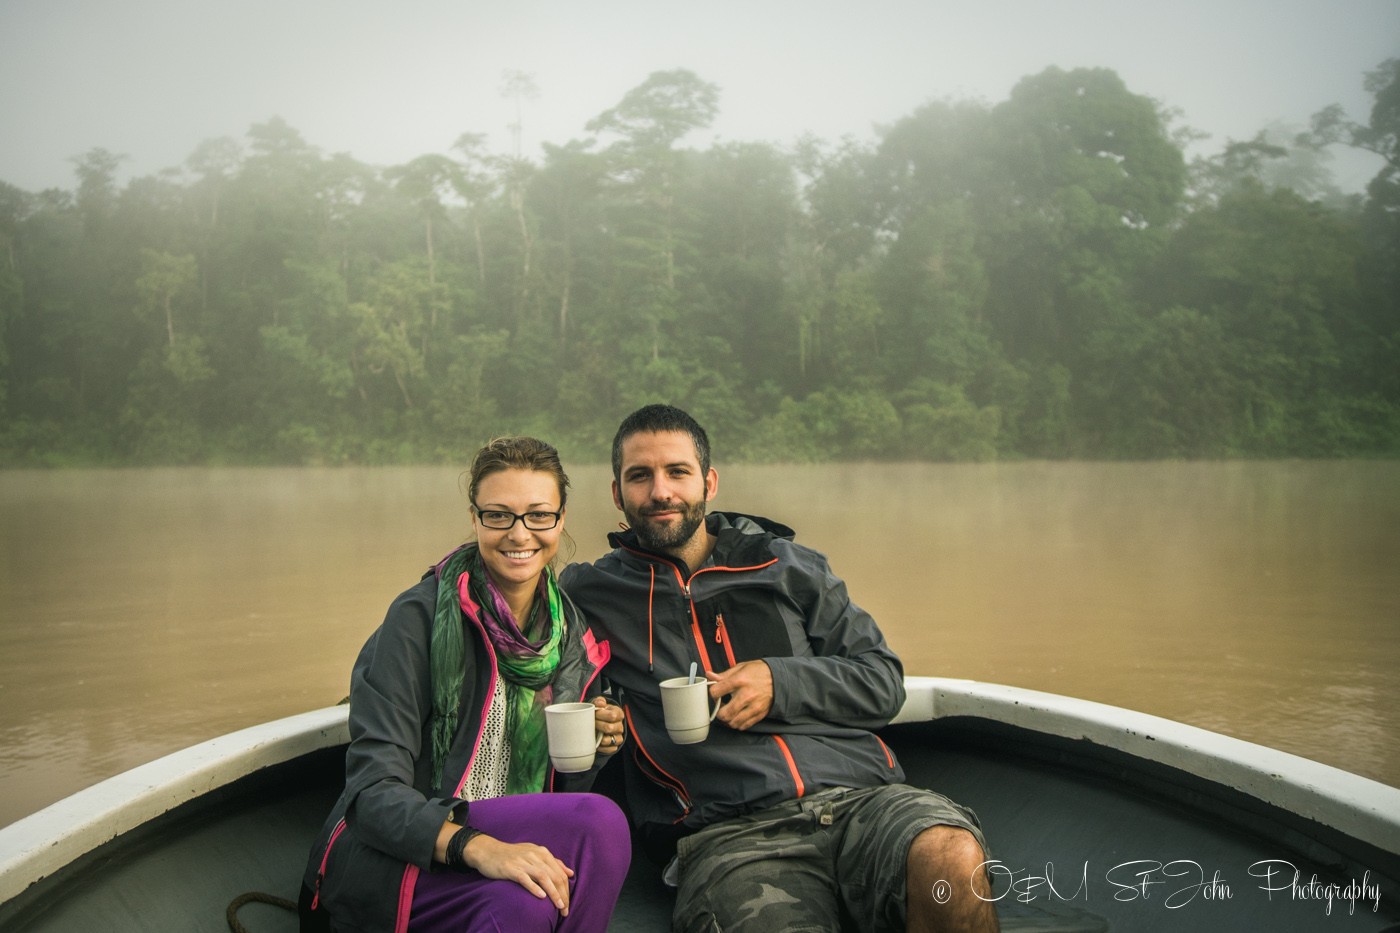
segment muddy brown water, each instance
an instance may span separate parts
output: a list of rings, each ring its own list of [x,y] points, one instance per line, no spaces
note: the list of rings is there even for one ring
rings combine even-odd
[[[1067,694],[1157,714],[1292,752],[1400,786],[1400,462],[1260,462],[1256,463],[1069,463],[758,466],[720,464],[719,508],[760,513],[795,527],[799,540],[826,553],[858,602],[874,614],[911,673],[981,679]],[[354,655],[393,597],[467,534],[466,502],[451,468],[0,471],[0,826],[124,769],[221,733],[341,700]],[[619,518],[609,499],[607,467],[575,466],[568,521],[577,560],[596,557]]]

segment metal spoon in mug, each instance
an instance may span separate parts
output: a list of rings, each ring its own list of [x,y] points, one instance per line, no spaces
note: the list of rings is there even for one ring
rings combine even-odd
[[[688,683],[693,685],[696,681],[697,669],[697,662],[692,662],[690,666]]]

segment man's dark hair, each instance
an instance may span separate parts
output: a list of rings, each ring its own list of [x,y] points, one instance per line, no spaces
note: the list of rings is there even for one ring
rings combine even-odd
[[[620,481],[622,446],[627,438],[637,433],[680,432],[690,435],[694,444],[702,476],[708,474],[711,458],[709,439],[704,429],[686,412],[673,406],[661,404],[651,404],[637,410],[623,420],[614,437],[612,448],[612,467],[615,480]]]

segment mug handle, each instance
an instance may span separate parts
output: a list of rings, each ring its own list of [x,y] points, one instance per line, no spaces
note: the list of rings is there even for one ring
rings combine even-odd
[[[714,703],[714,708],[709,717],[709,721],[713,722],[716,717],[720,707],[722,706],[723,698],[715,698]]]

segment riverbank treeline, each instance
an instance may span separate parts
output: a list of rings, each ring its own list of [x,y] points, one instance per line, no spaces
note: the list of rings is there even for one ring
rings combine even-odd
[[[1366,78],[1377,103],[1366,125],[1325,110],[1302,135],[1266,133],[1189,164],[1170,113],[1105,70],[1049,70],[1021,81],[1002,103],[931,102],[866,142],[808,140],[789,149],[752,141],[685,147],[718,113],[719,90],[687,71],[657,72],[585,127],[586,137],[545,147],[539,160],[493,154],[469,133],[446,153],[383,169],[319,151],[278,118],[198,147],[181,168],[117,185],[121,157],[97,148],[75,159],[77,189],[28,193],[0,183],[0,464],[456,462],[490,434],[527,430],[555,440],[569,456],[601,460],[618,419],[641,402],[669,400],[693,410],[730,455],[759,459],[1075,457],[1392,456],[1400,452],[1400,63],[1389,61]],[[1326,146],[1362,145],[1387,159],[1365,195],[1343,197],[1327,184]]]

